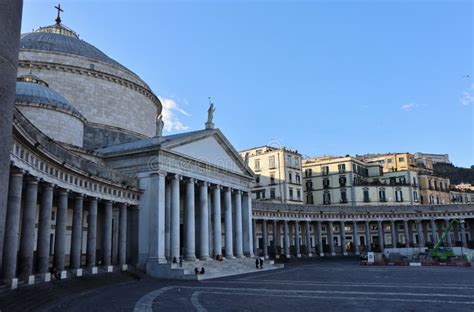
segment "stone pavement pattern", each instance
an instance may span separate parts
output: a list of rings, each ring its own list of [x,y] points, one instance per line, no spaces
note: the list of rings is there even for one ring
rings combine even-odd
[[[39,311],[263,311],[381,311],[474,311],[474,268],[408,267],[360,267],[356,261],[339,260],[323,261],[313,260],[287,263],[284,269],[261,272],[205,281],[172,281],[158,280],[146,277],[111,286],[95,289],[84,294],[64,296],[62,300]]]

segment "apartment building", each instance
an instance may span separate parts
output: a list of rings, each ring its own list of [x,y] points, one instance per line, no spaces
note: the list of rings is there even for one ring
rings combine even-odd
[[[302,169],[301,171],[302,156],[297,151],[282,147],[280,148],[268,146],[262,146],[244,150],[239,152],[249,166],[257,176],[252,188],[252,195],[254,199],[258,200],[281,203],[303,204]]]
[[[357,157],[346,156],[342,157],[330,157],[305,158],[302,163],[305,199],[305,203],[317,205],[345,205],[349,206],[374,205],[410,205],[419,204],[420,198],[419,190],[418,173],[412,170],[401,169],[388,172],[384,172],[384,166],[378,161],[366,162]]]

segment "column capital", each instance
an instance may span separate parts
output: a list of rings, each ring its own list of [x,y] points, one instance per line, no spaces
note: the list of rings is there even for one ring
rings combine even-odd
[[[170,179],[177,180],[182,180],[182,176],[178,174],[171,174],[170,177]]]
[[[223,187],[221,185],[217,184],[213,184],[210,186],[213,190],[217,189],[221,190]]]
[[[234,193],[238,194],[242,194],[242,191],[239,189],[234,189],[234,191],[233,189]]]
[[[210,184],[206,181],[200,181],[198,182],[200,186],[204,187],[208,187],[209,185]]]
[[[59,191],[58,189],[59,194],[68,195],[70,192],[71,194],[71,191],[67,189],[61,188],[59,186]]]
[[[23,176],[26,172],[25,170],[15,166],[12,166],[10,169],[10,175]]]
[[[42,182],[42,187],[44,188],[51,189],[51,190],[55,188],[56,186],[55,184],[47,182]]]
[[[463,218],[458,220],[460,221],[459,222],[462,224],[466,223],[465,222],[465,219]]]
[[[24,179],[27,184],[38,184],[39,180],[37,177],[29,175],[30,176],[25,177]]]
[[[197,180],[195,178],[189,177],[185,177],[184,179],[186,183],[197,183]]]

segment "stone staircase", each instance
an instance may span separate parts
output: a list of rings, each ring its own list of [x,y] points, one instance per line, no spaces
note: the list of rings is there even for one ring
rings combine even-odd
[[[241,259],[225,259],[222,261],[213,260],[203,261],[184,261],[182,267],[177,264],[171,264],[171,270],[181,270],[184,274],[184,279],[204,280],[224,277],[243,274],[259,272],[278,269],[285,266],[282,264],[276,264],[271,260],[264,260],[263,269],[257,269],[255,265],[255,258],[243,258]],[[203,266],[205,269],[205,274],[195,274],[195,270],[196,266],[200,271]]]

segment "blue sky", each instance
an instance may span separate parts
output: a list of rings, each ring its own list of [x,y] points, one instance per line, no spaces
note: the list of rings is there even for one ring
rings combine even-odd
[[[238,150],[266,144],[278,144],[296,149],[305,156],[358,154],[381,152],[420,152],[449,153],[454,164],[467,167],[474,164],[473,111],[474,100],[473,31],[474,10],[472,1],[319,1],[301,2],[279,1],[81,1],[65,0],[60,3],[64,9],[63,23],[78,32],[81,37],[141,76],[167,106],[168,129],[172,132],[202,129],[207,116],[208,96],[212,97],[216,107],[215,122]],[[54,23],[56,1],[25,0],[22,32]]]

